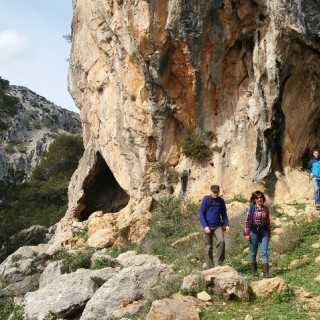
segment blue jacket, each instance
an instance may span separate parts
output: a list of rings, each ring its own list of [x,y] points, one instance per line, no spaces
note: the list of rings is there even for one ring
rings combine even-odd
[[[318,158],[313,158],[313,159],[309,161],[307,171],[309,174],[313,173],[312,170],[313,164],[316,162],[320,161],[320,158],[316,159]],[[318,177],[317,175],[314,176]]]
[[[216,198],[214,198],[210,196],[212,200],[212,203],[210,207],[206,210],[208,202],[208,197],[204,197],[201,204],[200,209],[200,216],[199,216],[201,224],[203,228],[210,227],[218,227],[222,225],[221,218],[226,226],[229,226],[229,223],[227,215],[226,208],[224,200],[220,197]]]

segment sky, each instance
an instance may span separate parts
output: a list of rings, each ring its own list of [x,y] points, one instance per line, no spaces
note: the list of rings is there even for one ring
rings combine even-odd
[[[71,48],[71,44],[67,42],[63,36],[71,34],[72,8],[72,0],[0,0],[0,77],[8,80],[11,85],[25,86],[55,104],[66,109],[79,113],[78,109],[75,105],[67,89],[68,60]]]

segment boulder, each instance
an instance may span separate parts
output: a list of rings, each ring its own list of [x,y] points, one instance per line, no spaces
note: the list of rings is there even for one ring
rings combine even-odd
[[[203,291],[197,294],[197,298],[202,301],[207,302],[211,301],[211,296],[205,291]]]
[[[127,312],[126,305],[133,305],[135,301],[139,303],[152,298],[152,292],[159,289],[170,282],[174,281],[176,277],[173,273],[172,269],[163,264],[156,264],[148,263],[141,266],[131,266],[123,269],[98,289],[86,306],[80,319],[83,320],[89,320],[94,319],[105,320],[123,316]]]
[[[126,267],[131,266],[140,266],[146,264],[159,265],[163,263],[156,257],[151,255],[145,254],[141,254],[137,255],[135,251],[127,251],[126,253],[120,254],[116,260],[122,265]]]
[[[233,296],[235,296],[241,299],[245,299],[248,294],[248,286],[244,278],[238,274],[236,270],[232,268],[227,266],[218,267],[207,270],[202,272],[204,278],[207,285],[211,287],[214,294],[223,298],[228,299]]]
[[[115,240],[116,240],[116,236],[112,229],[106,228],[108,229],[99,229],[88,238],[87,243],[90,247],[97,248],[103,248],[110,245],[114,244]]]
[[[29,275],[40,274],[45,268],[49,261],[49,256],[44,252],[48,245],[39,245],[37,246],[30,246],[22,247],[12,254],[4,261],[0,265],[0,275],[8,282],[12,284],[16,282],[22,281],[24,277]]]
[[[286,281],[281,278],[277,277],[274,278],[266,279],[264,279],[260,281],[252,282],[251,285],[254,294],[259,297],[263,297],[268,295],[273,292],[279,292],[290,289],[288,282],[287,284]]]
[[[120,269],[106,268],[104,269],[92,271],[93,270],[79,269],[73,273],[61,275],[37,291],[27,293],[25,297],[25,319],[28,320],[34,319],[41,320],[46,320],[52,318],[64,318],[82,310],[98,288],[103,283],[115,275]]]
[[[0,261],[4,261],[6,258],[8,256],[17,250],[22,246],[35,246],[42,243],[48,243],[51,238],[53,234],[53,228],[50,229],[44,226],[34,225],[27,229],[21,231],[16,234],[12,235],[8,240],[2,247],[0,251]]]
[[[145,320],[169,320],[173,319],[178,320],[200,320],[199,316],[198,311],[196,307],[193,303],[186,302],[181,300],[171,299],[165,298],[167,299],[153,301],[149,312]]]

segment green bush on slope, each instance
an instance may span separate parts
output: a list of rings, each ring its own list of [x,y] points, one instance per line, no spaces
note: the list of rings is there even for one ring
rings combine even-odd
[[[67,206],[67,189],[69,181],[75,169],[77,168],[78,162],[84,151],[82,138],[78,136],[60,135],[50,146],[48,152],[44,153],[40,164],[36,167],[32,173],[30,182],[24,181],[24,174],[21,172],[16,172],[10,171],[8,177],[0,181],[0,242],[4,243],[12,234],[36,224],[47,226],[51,226],[60,220],[65,213]]]

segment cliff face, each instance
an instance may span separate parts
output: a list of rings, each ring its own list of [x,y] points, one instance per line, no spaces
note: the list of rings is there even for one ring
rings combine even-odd
[[[93,212],[116,213],[122,236],[134,241],[141,239],[147,230],[145,226],[153,200],[166,192],[184,192],[189,199],[198,202],[213,182],[221,185],[225,198],[240,194],[246,197],[257,188],[264,190],[271,199],[283,201],[297,200],[308,187],[308,178],[301,171],[301,165],[309,156],[312,148],[320,145],[319,125],[320,47],[320,11],[317,1],[260,0],[216,1],[193,0],[148,1],[110,0],[101,1],[73,0],[72,41],[69,72],[69,89],[79,109],[83,125],[86,152],[70,184],[68,213],[61,224],[61,230],[77,220],[86,221]],[[203,162],[192,161],[181,154],[181,143],[186,130],[213,137],[209,145],[215,152]],[[168,175],[173,169],[181,175],[180,183],[173,183]]]
[[[79,115],[75,113],[57,106],[43,97],[25,87],[10,85],[6,93],[19,99],[17,106],[17,113],[12,117],[8,117],[3,121],[9,126],[7,130],[0,131],[0,179],[7,175],[9,169],[20,170],[24,171],[29,179],[33,169],[40,162],[42,152],[47,150],[50,144],[61,134],[74,134],[81,135],[82,131]]]

